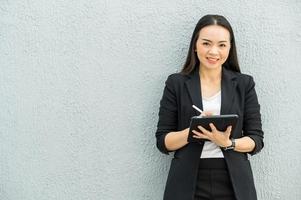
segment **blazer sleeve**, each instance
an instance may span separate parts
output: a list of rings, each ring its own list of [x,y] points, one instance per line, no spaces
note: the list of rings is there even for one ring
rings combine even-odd
[[[167,134],[167,133],[178,130],[177,129],[177,119],[178,115],[177,104],[177,100],[175,90],[175,85],[173,80],[172,75],[170,75],[167,80],[166,80],[162,98],[160,102],[159,114],[159,118],[157,126],[156,136],[156,140],[157,148],[163,153],[168,154],[170,151],[166,148],[165,143],[165,138]]]
[[[264,132],[263,134],[262,127],[260,109],[260,107],[255,89],[255,83],[252,77],[250,77],[246,87],[245,100],[244,112],[243,127],[243,132],[245,136],[248,136],[255,141],[255,146],[254,150],[249,154],[253,155],[259,152],[260,152],[264,145],[263,138]]]

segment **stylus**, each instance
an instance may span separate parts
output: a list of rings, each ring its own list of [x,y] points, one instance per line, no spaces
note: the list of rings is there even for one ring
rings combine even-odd
[[[192,105],[193,108],[202,114],[203,111],[196,106],[194,105]]]

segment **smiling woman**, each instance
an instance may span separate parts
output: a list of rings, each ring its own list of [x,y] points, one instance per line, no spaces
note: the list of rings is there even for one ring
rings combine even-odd
[[[196,45],[196,50],[198,58],[202,64],[202,67],[209,70],[212,69],[216,69],[220,67],[226,60],[228,58],[230,47],[230,35],[228,30],[220,26],[216,25],[213,25],[205,27],[199,32],[199,36]]]
[[[168,77],[160,104],[158,127],[156,132],[157,146],[160,151],[167,154],[172,151],[176,151],[171,164],[164,195],[164,200],[208,200],[212,199],[219,200],[256,200],[257,198],[252,172],[248,158],[247,153],[253,155],[263,149],[263,133],[261,125],[260,108],[255,90],[255,84],[251,76],[240,73],[233,31],[230,24],[223,16],[215,15],[206,15],[199,20],[193,33],[186,61],[181,72]],[[207,130],[200,126],[198,130],[192,130],[194,137],[200,139],[200,143],[188,143],[189,124],[192,117],[198,114],[193,110],[192,105],[196,105],[207,113],[216,115],[225,114],[236,114],[240,117],[234,130],[230,125],[226,130],[217,130],[214,124],[210,124],[211,129]]]
[[[198,38],[196,42],[196,47],[195,51],[201,66],[200,70],[201,82],[203,87],[201,88],[203,97],[210,97],[218,93],[220,90],[221,66],[224,64],[228,57],[231,45],[230,44],[230,35],[229,31],[221,26],[215,25],[211,25],[205,27],[200,30]]]

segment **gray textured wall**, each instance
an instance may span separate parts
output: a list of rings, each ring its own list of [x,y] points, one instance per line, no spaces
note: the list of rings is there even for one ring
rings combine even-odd
[[[0,200],[50,200],[54,199],[91,200],[161,200],[169,166],[170,156],[161,155],[155,147],[155,132],[159,102],[167,75],[179,70],[184,61],[194,25],[201,16],[208,13],[218,13],[226,16],[232,24],[235,31],[242,71],[254,76],[259,99],[262,106],[263,124],[265,132],[265,148],[260,155],[251,158],[259,200],[301,200],[301,138],[300,107],[301,75],[300,70],[301,54],[301,4],[299,0],[261,1],[195,1],[166,1],[152,0],[148,1],[68,0],[0,0],[0,7],[0,162]]]

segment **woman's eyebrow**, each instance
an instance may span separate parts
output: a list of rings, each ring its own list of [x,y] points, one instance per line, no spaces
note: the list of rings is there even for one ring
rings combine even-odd
[[[204,38],[201,39],[208,42],[213,42],[211,40]],[[223,40],[221,41],[217,42],[220,43],[228,42],[229,41]]]
[[[202,39],[202,40],[210,42],[211,42],[213,41],[203,38]]]

